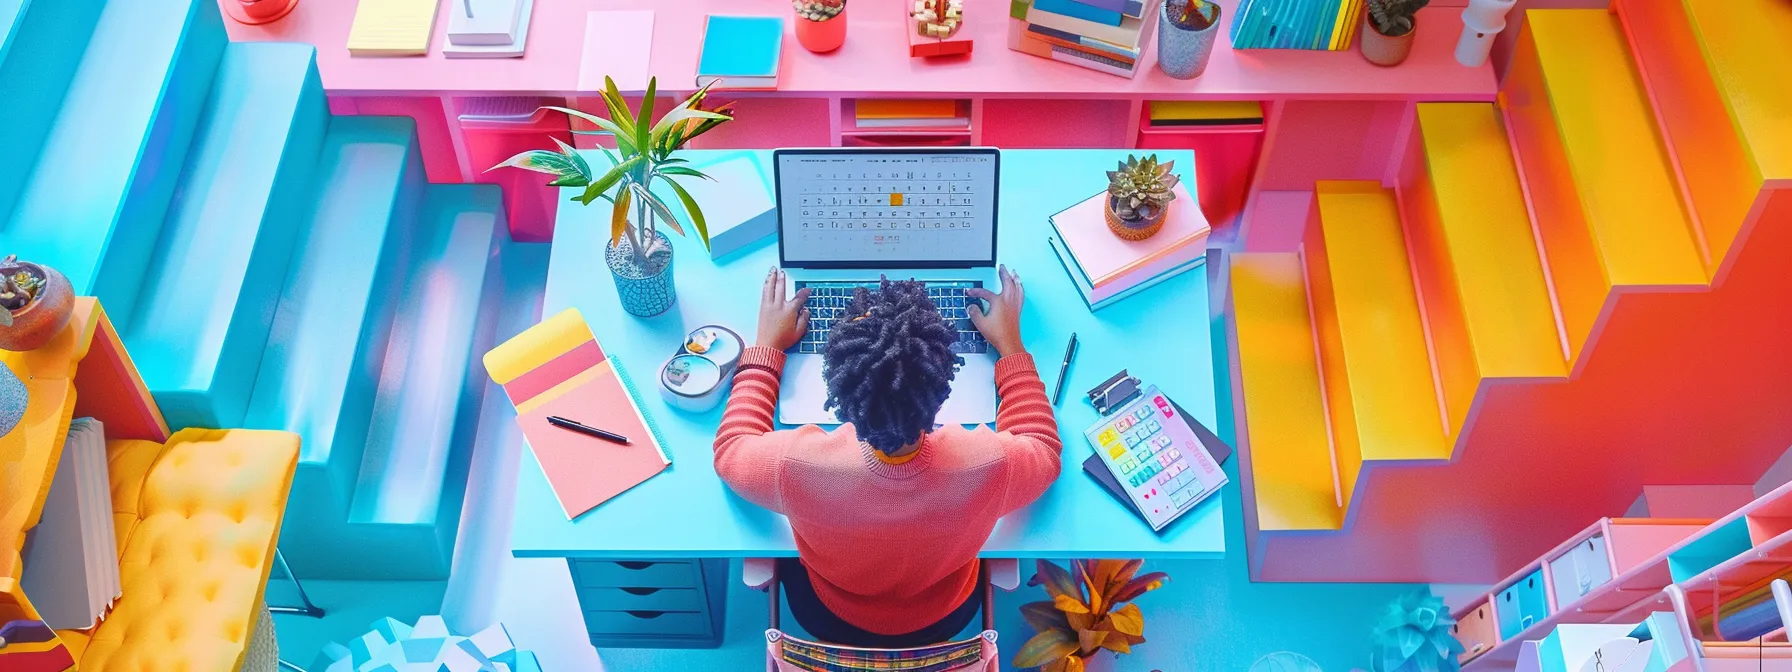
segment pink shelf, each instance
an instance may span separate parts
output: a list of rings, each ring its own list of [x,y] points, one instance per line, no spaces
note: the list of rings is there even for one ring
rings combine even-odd
[[[893,12],[851,11],[846,45],[832,54],[816,55],[802,50],[787,32],[778,95],[944,94],[959,97],[1174,99],[1360,99],[1493,100],[1496,88],[1491,66],[1468,68],[1455,63],[1452,52],[1460,30],[1460,7],[1434,6],[1423,11],[1412,57],[1399,67],[1383,68],[1366,62],[1354,51],[1233,50],[1223,31],[1204,76],[1192,81],[1173,80],[1152,68],[1129,80],[1014,52],[1005,48],[1009,0],[967,0],[967,31],[978,47],[970,58],[908,59],[905,32]],[[440,53],[451,2],[442,2],[429,55],[420,57],[352,58],[345,45],[357,0],[306,0],[286,19],[257,27],[227,22],[232,40],[301,42],[317,45],[319,70],[325,87],[332,95],[434,95],[475,93],[577,96],[587,11],[656,8],[649,68],[665,90],[692,88],[705,14],[792,15],[786,0],[680,0],[676,5],[648,0],[537,0],[525,58],[446,60]],[[1230,17],[1237,0],[1220,0]]]
[[[983,100],[981,131],[981,144],[1009,148],[1100,148],[1129,147],[1133,144],[1127,136],[1127,123],[1132,113],[1132,103],[1126,100],[1098,99],[1009,98]]]

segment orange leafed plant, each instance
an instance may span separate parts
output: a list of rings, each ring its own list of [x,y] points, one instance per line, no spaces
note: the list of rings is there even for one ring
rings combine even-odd
[[[1166,573],[1156,572],[1135,576],[1142,564],[1142,560],[1078,560],[1067,570],[1051,562],[1039,560],[1037,573],[1027,582],[1029,586],[1043,586],[1052,600],[1028,603],[1021,607],[1022,616],[1038,633],[1023,646],[1011,663],[1017,668],[1040,667],[1043,672],[1082,672],[1085,659],[1104,649],[1120,654],[1130,654],[1133,647],[1144,643],[1142,612],[1132,601],[1141,595],[1162,586],[1169,578]]]

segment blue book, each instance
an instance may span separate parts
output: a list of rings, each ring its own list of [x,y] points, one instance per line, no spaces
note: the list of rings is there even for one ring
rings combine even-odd
[[[1078,44],[1126,58],[1137,60],[1140,56],[1140,51],[1136,49],[1128,49],[1122,46],[1078,35],[1068,32],[1034,24],[1027,24],[1027,30],[1037,34]]]
[[[784,32],[784,19],[772,16],[722,16],[712,15],[707,17],[696,81],[699,88],[715,82],[717,88],[734,89],[775,89]]]
[[[1111,26],[1120,26],[1124,17],[1122,13],[1081,3],[1074,0],[1034,0],[1033,6],[1038,10]]]
[[[1144,0],[1071,0],[1078,3],[1092,7],[1120,13],[1126,17],[1137,18],[1144,18]]]

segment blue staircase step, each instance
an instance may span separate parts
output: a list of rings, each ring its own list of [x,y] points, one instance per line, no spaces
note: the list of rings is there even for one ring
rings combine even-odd
[[[0,232],[5,232],[4,223],[33,164],[15,157],[34,157],[40,149],[101,14],[104,3],[57,0],[0,0],[0,90],[4,103],[0,105],[0,148],[4,148],[8,159],[0,162]]]
[[[36,165],[28,177],[20,180],[19,199],[5,230],[13,251],[25,258],[56,267],[68,277],[78,293],[99,296],[113,315],[130,314],[208,93],[227,39],[215,0],[131,0],[127,2],[66,2],[62,5],[104,5],[85,53],[69,56],[78,66],[40,147],[29,154],[36,161],[0,162],[0,171],[10,170],[6,164]]]
[[[301,436],[302,448],[292,504],[301,508],[335,512],[335,522],[342,525],[357,476],[390,331],[405,277],[426,183],[413,121],[407,117],[332,117],[316,167],[314,205],[308,226],[298,239],[244,420],[245,427],[293,431]]]
[[[314,193],[310,181],[329,117],[311,46],[298,44],[237,43],[227,46],[173,201],[123,337],[170,426],[241,426],[296,238]]]

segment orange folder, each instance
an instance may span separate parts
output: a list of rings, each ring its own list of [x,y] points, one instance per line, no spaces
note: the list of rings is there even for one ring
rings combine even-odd
[[[566,309],[487,352],[482,360],[493,380],[503,386],[518,413],[517,421],[568,518],[575,518],[663,471],[670,464],[651,419],[643,414],[620,363],[606,356],[577,309]],[[557,416],[622,435],[631,441],[627,446],[549,424],[549,416]]]

